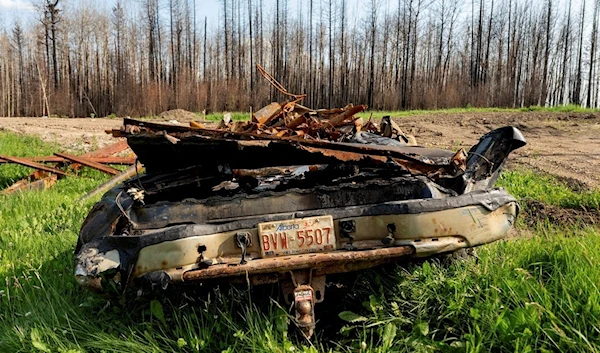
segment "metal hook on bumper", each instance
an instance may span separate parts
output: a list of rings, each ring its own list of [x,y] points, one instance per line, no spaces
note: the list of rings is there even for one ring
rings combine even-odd
[[[247,232],[238,232],[235,236],[235,240],[238,247],[242,248],[242,254],[241,258],[240,265],[243,265],[247,263],[246,257],[247,255],[247,247],[248,247],[252,246],[251,239],[251,235]]]

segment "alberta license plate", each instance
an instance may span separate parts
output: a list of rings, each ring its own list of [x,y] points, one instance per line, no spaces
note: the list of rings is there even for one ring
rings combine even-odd
[[[319,216],[306,218],[262,223],[258,224],[258,233],[260,241],[262,257],[270,257],[315,252],[336,250],[336,242],[332,216]]]

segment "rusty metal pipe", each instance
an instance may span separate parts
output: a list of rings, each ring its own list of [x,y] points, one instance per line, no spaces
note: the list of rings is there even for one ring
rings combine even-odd
[[[124,171],[110,179],[85,195],[78,200],[81,202],[85,202],[90,199],[98,195],[106,192],[117,185],[134,176],[139,172],[140,174],[143,167],[138,161],[138,163],[124,170]]]
[[[204,280],[213,279],[223,277],[231,277],[245,275],[256,275],[276,272],[283,273],[290,271],[305,269],[312,269],[329,268],[328,273],[342,272],[346,272],[345,268],[351,263],[373,261],[379,264],[383,261],[412,254],[414,253],[414,248],[410,246],[399,246],[395,247],[360,251],[340,251],[328,253],[306,254],[290,256],[253,260],[243,265],[231,265],[227,264],[217,265],[213,265],[205,269],[198,269],[185,272],[182,277],[183,281]],[[340,271],[335,271],[336,266],[340,266]]]

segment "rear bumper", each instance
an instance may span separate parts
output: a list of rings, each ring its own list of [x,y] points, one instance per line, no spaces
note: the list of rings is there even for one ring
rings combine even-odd
[[[136,236],[105,236],[83,245],[77,256],[76,275],[80,284],[100,289],[103,285],[100,278],[115,280],[123,286],[137,280],[147,280],[164,286],[170,282],[193,281],[251,279],[254,283],[275,282],[280,275],[292,270],[313,269],[319,274],[349,272],[371,267],[408,256],[423,257],[489,243],[505,237],[509,232],[518,214],[518,206],[514,198],[500,188],[441,199],[420,199],[334,209],[325,209],[239,219],[224,224],[192,224],[171,226]],[[266,221],[311,217],[318,215],[333,215],[337,239],[337,251],[261,259],[256,224]],[[235,241],[236,233],[248,233],[250,241],[247,251],[247,263],[241,264],[242,250]],[[395,232],[390,235],[389,224],[394,224]],[[348,223],[352,231],[348,233]]]

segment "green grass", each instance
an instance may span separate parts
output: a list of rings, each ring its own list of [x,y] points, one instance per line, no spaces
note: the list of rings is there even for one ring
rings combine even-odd
[[[325,302],[316,306],[319,323],[317,336],[311,343],[297,336],[287,315],[287,310],[268,296],[279,297],[276,287],[265,286],[252,288],[223,286],[192,293],[194,300],[182,302],[176,292],[168,299],[158,295],[153,299],[111,300],[78,287],[73,278],[73,251],[79,228],[91,205],[77,203],[77,198],[107,178],[102,174],[84,169],[79,177],[63,179],[51,190],[0,197],[0,352],[318,352],[322,351],[361,352],[517,352],[544,351],[595,352],[600,350],[600,269],[599,265],[600,241],[598,229],[590,227],[568,227],[545,224],[535,228],[533,236],[495,243],[478,249],[478,259],[471,259],[444,266],[435,260],[382,268],[334,278],[344,284],[345,288],[328,287]],[[530,197],[555,205],[597,207],[598,192],[576,193],[552,177],[540,177],[529,171],[506,172],[499,182],[518,197]],[[0,154],[17,155],[50,153],[52,148],[35,139],[22,139],[10,134],[0,134]],[[4,164],[0,169],[0,178],[18,178],[30,172],[27,168],[15,170]]]
[[[501,174],[497,185],[505,187],[517,198],[526,198],[540,201],[546,204],[567,208],[573,208],[595,210],[600,210],[600,190],[586,190],[578,192],[574,191],[566,185],[562,183],[552,176],[544,175],[528,170],[521,170],[517,171],[506,171]]]
[[[231,116],[234,121],[242,121],[249,120],[251,116],[252,115],[248,112],[233,112],[232,111]],[[218,122],[222,120],[224,116],[224,113],[211,113],[206,115],[206,120],[209,121],[214,121]],[[203,118],[203,114],[199,114],[199,118]]]
[[[485,108],[469,107],[426,110],[415,110],[393,111],[365,111],[356,115],[362,117],[365,119],[372,117],[376,119],[380,119],[384,116],[399,117],[439,114],[453,114],[476,113],[490,113],[499,112],[503,113],[518,112],[530,112],[534,111],[539,112],[566,112],[589,113],[600,112],[600,109],[585,108],[575,105],[567,105],[563,106],[546,107],[536,106],[532,106],[520,108]]]
[[[549,107],[533,106],[526,107],[520,108],[520,111],[530,111],[565,112],[588,113],[595,113],[600,112],[600,109],[596,108],[586,108],[578,105],[572,104],[568,104],[566,105],[561,105]]]
[[[541,351],[550,352],[596,352],[600,347],[600,293],[598,289],[600,270],[597,265],[600,246],[597,229],[586,228],[577,230],[565,229],[549,230],[530,239],[495,243],[478,250],[479,261],[471,260],[445,267],[434,261],[427,261],[422,266],[410,265],[405,270],[397,270],[387,275],[363,277],[363,298],[369,293],[375,293],[354,316],[344,314],[360,324],[349,324],[344,330],[357,349],[361,342],[378,342],[373,351],[382,346],[387,331],[395,331],[393,346],[398,351],[431,352],[435,350],[465,352],[498,352],[502,351],[525,352]]]

